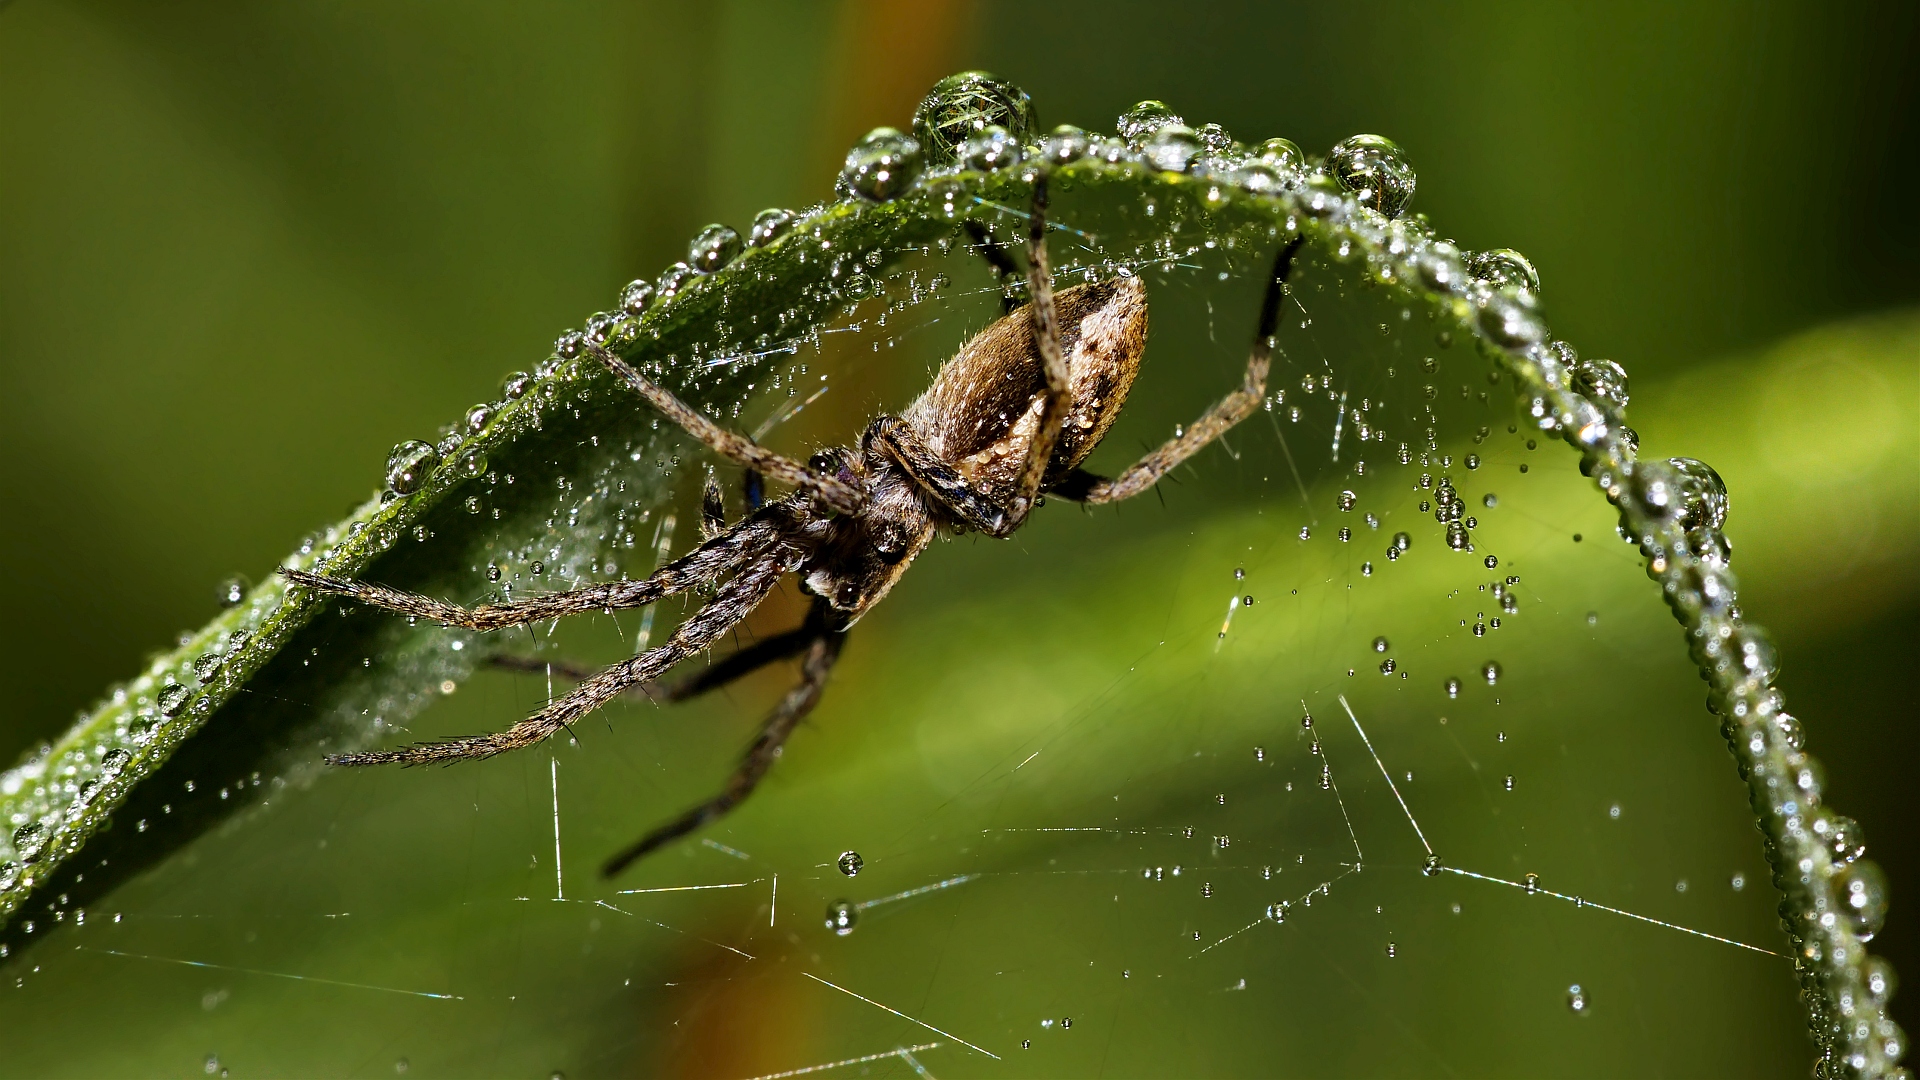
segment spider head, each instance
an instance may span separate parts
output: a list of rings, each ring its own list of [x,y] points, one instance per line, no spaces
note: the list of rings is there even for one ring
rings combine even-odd
[[[837,516],[827,523],[826,536],[802,573],[806,590],[824,598],[850,625],[882,599],[934,535],[934,525],[921,494],[884,454],[837,448],[816,454],[809,466],[831,473],[867,492],[867,503],[857,514]]]

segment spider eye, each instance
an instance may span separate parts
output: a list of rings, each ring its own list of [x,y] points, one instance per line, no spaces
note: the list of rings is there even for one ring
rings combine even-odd
[[[835,605],[842,608],[853,608],[857,603],[860,596],[860,590],[857,584],[853,582],[844,582],[836,589],[835,598]]]

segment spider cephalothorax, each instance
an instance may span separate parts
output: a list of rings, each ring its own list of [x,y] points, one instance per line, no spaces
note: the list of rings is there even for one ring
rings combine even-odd
[[[282,569],[295,584],[342,594],[397,612],[483,632],[572,614],[637,607],[703,586],[714,594],[660,646],[596,672],[536,663],[578,679],[578,686],[506,731],[395,750],[335,756],[333,764],[422,763],[482,758],[538,742],[629,689],[644,688],[658,700],[678,700],[706,691],[774,661],[800,655],[802,680],[776,707],[723,792],[657,829],[607,863],[608,873],[728,812],[752,791],[795,726],[816,703],[849,627],[880,601],[938,532],[978,531],[1001,538],[1020,528],[1045,491],[1092,504],[1136,495],[1251,413],[1263,396],[1280,294],[1300,239],[1288,241],[1276,258],[1243,384],[1181,433],[1111,480],[1079,469],[1120,413],[1139,368],[1147,331],[1146,291],[1141,279],[1126,275],[1053,293],[1045,247],[1046,177],[1035,182],[1026,278],[1032,300],[983,329],[942,366],[928,389],[901,413],[872,420],[854,447],[823,449],[804,466],[720,427],[607,351],[593,355],[657,409],[719,454],[796,490],[727,527],[711,479],[705,504],[707,539],[643,581],[622,580],[470,609],[376,585]],[[788,573],[797,574],[814,603],[802,626],[741,649],[698,675],[668,685],[655,682],[681,660],[702,652],[756,607]]]

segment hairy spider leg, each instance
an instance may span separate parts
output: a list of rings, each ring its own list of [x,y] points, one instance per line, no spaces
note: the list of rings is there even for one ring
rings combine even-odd
[[[837,512],[851,514],[861,509],[865,502],[864,490],[838,477],[819,472],[767,449],[749,438],[727,430],[679,400],[675,395],[642,375],[620,357],[599,346],[588,345],[588,351],[665,416],[715,452],[761,475],[809,493]]]
[[[718,795],[696,806],[650,832],[638,842],[611,858],[602,869],[609,878],[654,850],[724,816],[747,798],[765,775],[796,726],[816,705],[845,640],[846,632],[826,629],[828,610],[824,600],[816,599],[814,613],[810,613],[807,626],[810,632],[802,664],[801,680],[768,715],[757,737],[744,754],[740,764]]]
[[[1053,489],[1064,497],[1091,504],[1106,503],[1129,498],[1153,487],[1161,477],[1255,412],[1264,396],[1283,286],[1291,274],[1293,259],[1304,238],[1297,235],[1278,251],[1262,304],[1258,326],[1241,387],[1214,405],[1192,425],[1111,480],[1079,469]]]
[[[648,683],[634,688],[656,703],[671,703],[690,699],[731,683],[768,665],[788,658],[804,650],[818,633],[818,628],[804,625],[760,640],[736,651],[697,674],[667,683]],[[569,682],[578,683],[592,677],[598,669],[564,660],[544,660],[536,656],[497,655],[489,659],[490,666],[518,673],[555,675]]]
[[[807,554],[799,546],[780,545],[721,585],[714,598],[679,626],[669,640],[656,648],[608,667],[505,731],[387,751],[333,755],[326,758],[329,764],[354,766],[394,763],[412,765],[486,758],[539,743],[631,688],[653,680],[684,659],[703,650],[756,607],[771,592],[783,575],[799,568]]]
[[[373,584],[280,567],[278,572],[294,584],[345,596],[407,616],[477,631],[488,631],[581,613],[639,607],[705,584],[758,557],[779,540],[779,524],[774,518],[787,510],[782,507],[750,517],[734,528],[702,543],[684,556],[659,569],[647,579],[615,581],[469,609],[417,594]]]
[[[706,467],[700,512],[700,529],[703,539],[710,539],[727,529],[724,499],[716,472],[710,464]]]
[[[877,418],[870,426],[862,442],[879,440],[913,481],[967,527],[991,535],[1000,535],[1006,530],[1010,514],[1007,509],[976,488],[956,469],[933,453],[909,424],[897,416],[888,415]]]
[[[1005,536],[1017,529],[1031,512],[1072,402],[1070,374],[1061,344],[1046,243],[1046,216],[1049,204],[1048,172],[1042,167],[1034,179],[1028,239],[1028,275],[1034,343],[1043,363],[1047,389],[1036,433],[1029,448],[1026,464],[1006,522],[992,535]]]

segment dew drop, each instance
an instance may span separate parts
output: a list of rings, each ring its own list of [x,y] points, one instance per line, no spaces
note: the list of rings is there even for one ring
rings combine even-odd
[[[1863,941],[1871,941],[1885,923],[1888,907],[1888,891],[1884,874],[1874,861],[1859,859],[1840,868],[1833,876],[1833,885],[1840,901],[1842,911],[1855,935]]]
[[[643,314],[654,299],[655,289],[653,284],[643,279],[637,279],[627,284],[620,292],[618,303],[621,310],[628,314],[637,316]]]
[[[844,900],[831,903],[826,912],[825,925],[838,936],[844,936],[852,932],[857,921],[857,910],[851,902]]]
[[[737,231],[723,224],[714,223],[705,227],[696,235],[689,245],[687,262],[699,273],[712,273],[723,268],[742,252],[742,240]]]
[[[1391,218],[1399,217],[1415,192],[1416,174],[1401,148],[1395,143],[1381,136],[1364,134],[1351,137],[1335,145],[1329,155],[1328,164],[1337,179],[1365,205]]]
[[[1449,677],[1445,682],[1445,689],[1450,699],[1458,697],[1462,686],[1461,680],[1456,677]]]
[[[1118,135],[1136,150],[1141,149],[1153,134],[1167,125],[1184,125],[1183,119],[1172,111],[1170,107],[1158,100],[1146,100],[1138,103],[1117,118],[1116,129]]]
[[[1629,400],[1627,373],[1617,362],[1604,359],[1581,359],[1571,367],[1571,380],[1575,389],[1610,412],[1618,412],[1625,409]]]
[[[400,495],[406,495],[418,490],[433,467],[438,464],[439,454],[431,444],[417,440],[408,440],[397,444],[390,453],[387,464],[386,481],[388,489]]]
[[[1567,1003],[1569,1010],[1577,1016],[1584,1016],[1589,1014],[1589,1000],[1587,995],[1580,984],[1573,984],[1567,990]]]
[[[782,208],[770,208],[760,212],[753,220],[748,239],[748,245],[757,248],[768,246],[790,229],[795,219],[793,212]]]
[[[172,684],[160,689],[156,699],[161,715],[171,717],[177,715],[183,710],[191,695],[189,688],[181,684]]]
[[[1379,665],[1379,669],[1382,674],[1392,674],[1396,669],[1396,661],[1392,658],[1388,658]]]
[[[1305,157],[1298,145],[1284,138],[1273,138],[1265,141],[1256,149],[1261,163],[1273,169],[1297,173],[1304,165]]]
[[[841,873],[848,877],[857,876],[864,867],[863,857],[856,851],[849,850],[844,852],[838,857],[837,865]]]
[[[1350,512],[1353,508],[1357,499],[1356,494],[1350,490],[1344,490],[1339,493],[1336,501],[1338,509],[1343,512]]]
[[[1538,274],[1529,260],[1517,250],[1501,248],[1482,252],[1469,257],[1469,270],[1476,279],[1497,286],[1518,285],[1536,293],[1540,287]]]
[[[1195,133],[1183,124],[1171,123],[1156,129],[1141,148],[1144,155],[1155,168],[1170,172],[1185,172],[1200,152],[1201,145]]]
[[[485,403],[472,406],[467,412],[464,419],[466,430],[470,435],[478,435],[484,432],[495,416],[496,411],[493,405]]]
[[[35,820],[22,825],[14,831],[12,838],[15,854],[21,863],[33,863],[40,857],[51,835],[43,821]]]
[[[1536,894],[1539,890],[1539,874],[1530,872],[1523,876],[1523,884],[1525,891],[1529,894]]]
[[[1495,661],[1488,661],[1482,666],[1481,673],[1489,685],[1495,684],[1503,672],[1499,663]]]
[[[527,373],[517,371],[509,374],[503,382],[503,393],[510,400],[517,400],[524,396],[533,383],[533,377]]]
[[[920,142],[892,128],[880,127],[870,132],[847,153],[840,179],[840,187],[846,195],[857,195],[870,201],[889,201],[899,196],[918,176],[924,164],[924,156]]]
[[[1514,777],[1511,775],[1507,775],[1504,779],[1504,790],[1511,792],[1514,788]]]
[[[1422,869],[1423,875],[1428,876],[1433,876],[1439,873],[1442,865],[1440,858],[1437,854],[1429,854],[1424,861]]]
[[[1038,120],[1029,95],[1017,86],[984,71],[969,71],[950,76],[937,82],[916,109],[912,126],[915,137],[924,148],[929,163],[937,168],[957,163],[962,145],[992,125],[1004,129],[1017,147],[1031,140]]]
[[[1372,645],[1374,651],[1378,653],[1384,653],[1390,646],[1388,639],[1383,636],[1378,636],[1373,640]]]

